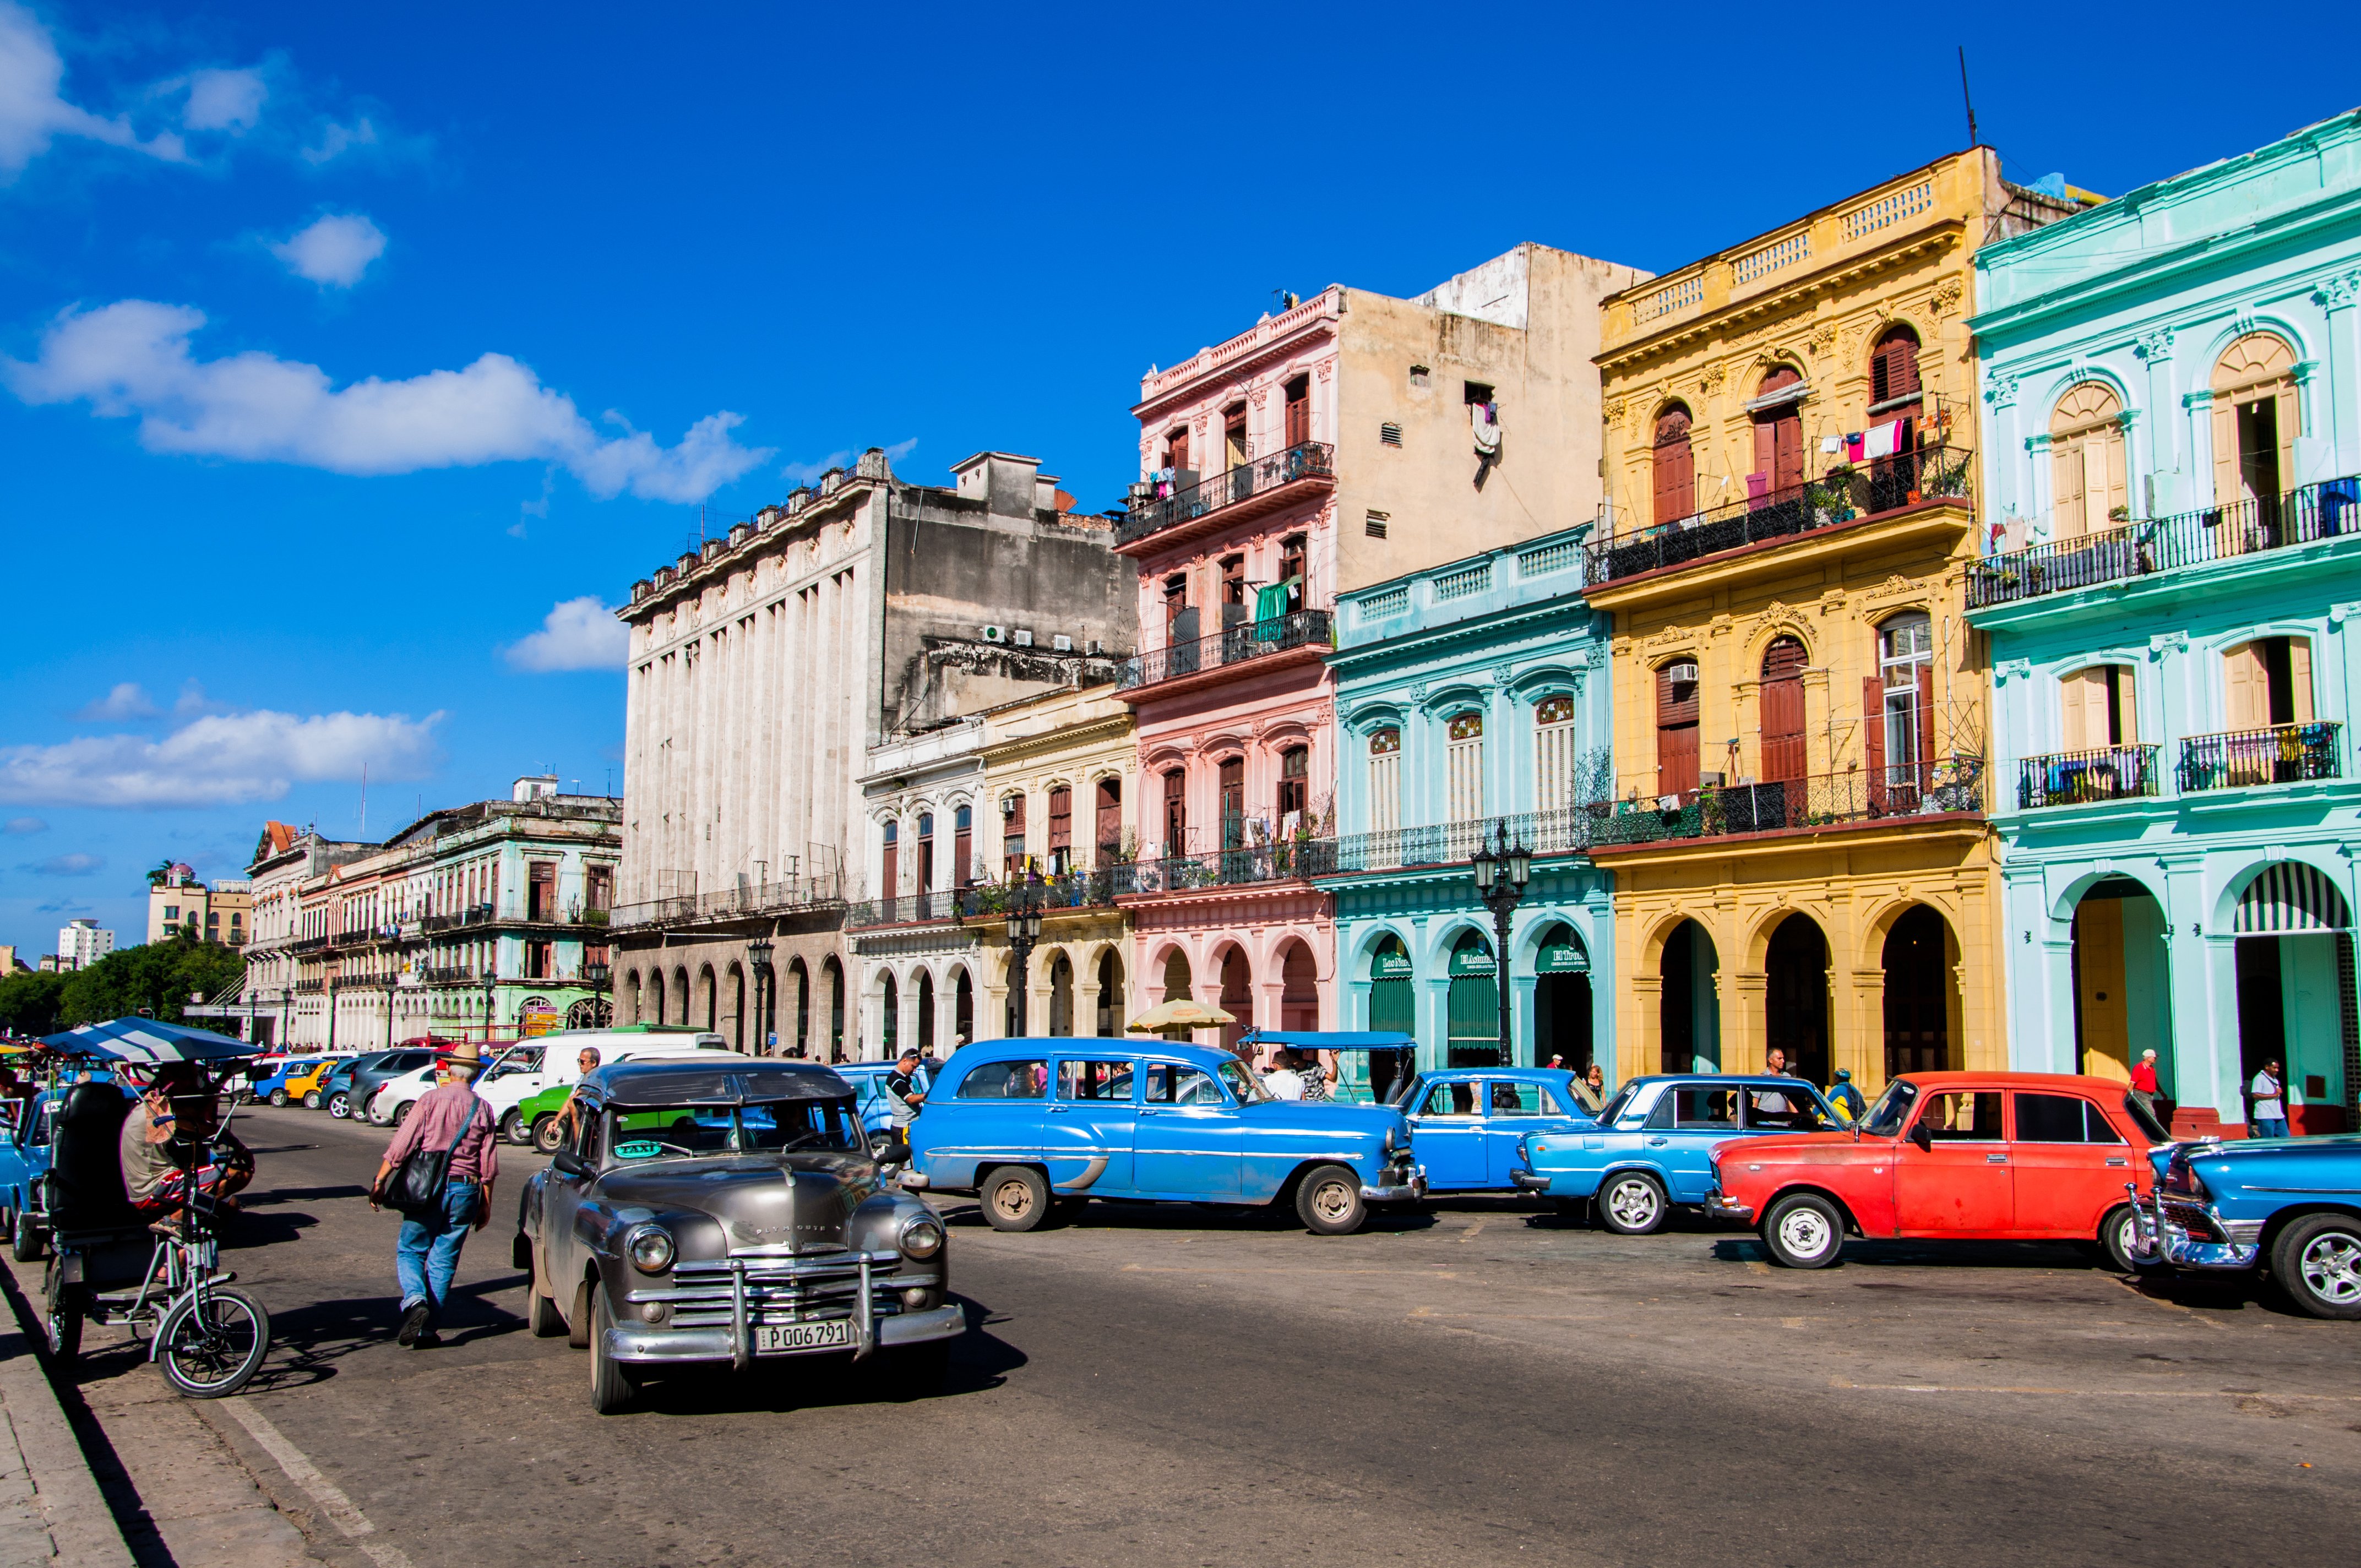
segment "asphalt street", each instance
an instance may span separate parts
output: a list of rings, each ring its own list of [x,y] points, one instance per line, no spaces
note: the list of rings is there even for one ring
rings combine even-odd
[[[226,1259],[271,1310],[280,1346],[242,1402],[214,1423],[324,1560],[362,1564],[841,1563],[891,1564],[1848,1563],[2337,1562],[2351,1548],[2350,1503],[2361,1466],[2361,1325],[2313,1321],[2243,1281],[2126,1281],[2063,1247],[1852,1245],[1840,1266],[1810,1276],[1772,1268],[1750,1235],[1698,1223],[1649,1238],[1620,1238],[1510,1202],[1466,1201],[1332,1240],[1250,1212],[1093,1205],[1078,1225],[1009,1237],[953,1204],[953,1284],[971,1313],[945,1393],[906,1404],[876,1402],[859,1371],[794,1361],[656,1382],[630,1414],[591,1415],[587,1355],[524,1332],[524,1277],[508,1265],[515,1192],[538,1161],[508,1148],[495,1224],[470,1244],[445,1347],[416,1353],[394,1345],[393,1217],[370,1213],[363,1192],[387,1134],[297,1110],[260,1111],[243,1129],[261,1159],[246,1239]],[[93,1331],[85,1379],[156,1378],[107,1331]]]

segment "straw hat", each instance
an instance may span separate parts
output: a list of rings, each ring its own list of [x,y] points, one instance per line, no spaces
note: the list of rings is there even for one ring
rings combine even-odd
[[[476,1042],[462,1042],[436,1047],[437,1062],[453,1064],[473,1069],[479,1069],[483,1065],[480,1045]]]

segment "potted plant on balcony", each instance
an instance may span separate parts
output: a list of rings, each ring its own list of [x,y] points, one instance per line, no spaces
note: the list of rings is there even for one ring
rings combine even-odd
[[[1856,514],[1852,498],[1856,473],[1850,464],[1840,464],[1827,469],[1820,480],[1807,487],[1807,504],[1813,512],[1816,525],[1824,526],[1850,521]]]

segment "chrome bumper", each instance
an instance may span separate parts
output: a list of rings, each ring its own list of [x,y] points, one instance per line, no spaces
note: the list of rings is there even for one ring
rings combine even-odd
[[[1717,1190],[1708,1193],[1702,1206],[1705,1212],[1710,1217],[1740,1223],[1750,1223],[1755,1218],[1755,1211],[1750,1206],[1734,1202]]]
[[[1427,1176],[1422,1165],[1411,1169],[1408,1180],[1390,1185],[1362,1185],[1359,1195],[1365,1202],[1416,1201],[1423,1200],[1428,1190]]]
[[[2260,1261],[2260,1222],[2232,1222],[2222,1219],[2213,1204],[2196,1204],[2186,1199],[2173,1201],[2200,1210],[2227,1240],[2215,1241],[2193,1235],[2186,1229],[2170,1222],[2165,1192],[2159,1188],[2151,1192],[2147,1204],[2134,1202],[2135,1236],[2131,1251],[2136,1260],[2193,1269],[2240,1270],[2254,1268]]]
[[[618,1326],[606,1331],[606,1346],[611,1359],[633,1364],[737,1361],[736,1335],[732,1328],[667,1329],[657,1327]],[[874,1348],[886,1349],[955,1338],[965,1331],[963,1309],[955,1302],[924,1311],[895,1314],[878,1320],[873,1336]],[[840,1354],[839,1350],[792,1354]],[[761,1360],[789,1358],[784,1355],[752,1358]]]

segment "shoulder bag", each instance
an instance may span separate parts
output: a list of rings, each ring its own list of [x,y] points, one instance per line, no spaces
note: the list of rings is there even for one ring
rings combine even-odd
[[[421,1146],[408,1155],[398,1168],[389,1173],[376,1199],[381,1205],[394,1209],[409,1217],[438,1211],[443,1203],[451,1155],[457,1142],[466,1135],[482,1104],[481,1099],[473,1099],[468,1113],[448,1145],[436,1151]]]

